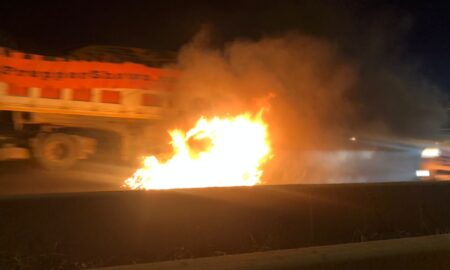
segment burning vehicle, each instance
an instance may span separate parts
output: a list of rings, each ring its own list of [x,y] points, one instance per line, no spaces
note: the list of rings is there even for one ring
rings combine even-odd
[[[272,156],[268,127],[263,119],[262,110],[254,116],[248,113],[232,117],[219,118],[215,117],[210,119],[202,118],[196,123],[195,127],[186,132],[179,130],[170,131],[173,153],[168,159],[161,161],[155,156],[149,156],[145,158],[143,168],[139,169],[132,177],[125,181],[125,185],[133,189],[161,189],[236,186],[252,186],[260,183],[263,172],[262,167]]]

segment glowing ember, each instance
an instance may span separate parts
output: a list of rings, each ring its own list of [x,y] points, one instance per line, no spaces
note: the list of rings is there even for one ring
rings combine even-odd
[[[179,130],[173,130],[169,132],[172,139],[173,154],[171,158],[163,162],[159,160],[153,155],[145,158],[143,167],[135,172],[134,176],[125,181],[125,185],[134,189],[162,189],[204,187],[237,186],[251,186],[259,183],[263,173],[262,166],[272,157],[267,125],[263,120],[262,111],[255,116],[248,113],[232,117],[222,118],[216,117],[209,119],[201,118],[192,129],[186,132]]]

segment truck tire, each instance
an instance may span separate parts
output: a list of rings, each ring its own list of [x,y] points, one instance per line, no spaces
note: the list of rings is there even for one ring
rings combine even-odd
[[[51,133],[46,135],[40,135],[37,140],[35,150],[35,156],[39,164],[45,168],[49,170],[63,170],[68,169],[74,166],[77,161],[78,154],[78,150],[77,141],[67,134],[61,133]]]

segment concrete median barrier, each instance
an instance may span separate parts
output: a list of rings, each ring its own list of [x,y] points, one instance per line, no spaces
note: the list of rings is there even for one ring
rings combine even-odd
[[[296,248],[428,235],[448,232],[450,223],[450,183],[435,182],[431,183],[412,182],[408,183],[309,185],[296,185],[193,189],[157,191],[133,191],[4,197],[0,198],[0,265],[0,269],[12,269],[17,262],[16,258],[30,265],[63,264],[74,265],[74,269],[80,268],[151,262]]]

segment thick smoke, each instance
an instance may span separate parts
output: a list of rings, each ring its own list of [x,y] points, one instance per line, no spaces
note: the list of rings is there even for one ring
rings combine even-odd
[[[374,36],[358,37],[359,48],[324,37],[317,37],[296,33],[267,37],[256,40],[236,40],[219,47],[210,46],[208,33],[203,32],[196,36],[193,41],[181,49],[177,66],[182,72],[177,84],[173,104],[176,111],[169,125],[189,127],[200,116],[236,114],[244,112],[256,112],[262,107],[270,108],[265,115],[268,122],[275,152],[275,160],[271,162],[271,167],[279,169],[289,162],[294,162],[293,167],[311,163],[311,155],[296,155],[300,151],[315,151],[340,150],[343,142],[348,143],[348,137],[355,135],[396,136],[415,137],[436,134],[446,119],[445,98],[441,91],[422,76],[417,64],[402,59],[400,42],[405,26],[401,24],[400,30],[394,30],[401,36],[389,37],[383,36],[383,32],[377,32],[378,26],[369,31]],[[328,175],[336,173],[342,166],[334,156],[324,164],[310,166]],[[366,158],[373,154],[361,153]]]
[[[338,46],[326,39],[296,34],[265,38],[255,41],[234,41],[220,48],[210,48],[207,35],[203,33],[195,38],[193,42],[183,47],[180,53],[178,66],[182,71],[182,75],[177,85],[178,90],[174,100],[179,116],[185,119],[202,115],[234,113],[256,110],[264,100],[269,101],[271,109],[267,116],[271,122],[276,143],[282,145],[288,143],[290,147],[321,144],[339,135],[362,132],[388,133],[414,137],[420,135],[435,133],[445,120],[444,97],[437,87],[426,81],[421,75],[415,65],[406,65],[390,54],[385,53],[389,49],[379,41],[364,54],[351,57],[343,54]]]
[[[264,106],[270,107],[266,115],[270,125],[274,144],[279,146],[300,147],[323,144],[326,138],[344,131],[353,121],[354,113],[346,95],[355,83],[356,77],[354,69],[337,52],[336,48],[323,40],[292,34],[281,37],[267,38],[257,41],[238,41],[230,43],[222,49],[215,49],[208,47],[204,36],[198,36],[195,41],[182,49],[180,54],[179,65],[183,73],[178,83],[177,95],[175,99],[175,108],[179,109],[179,116],[185,119],[191,116],[196,119],[200,115],[219,115],[241,113],[247,111],[256,112]]]
[[[358,76],[357,84],[350,90],[351,101],[359,116],[357,127],[377,133],[388,133],[395,135],[410,137],[429,137],[437,134],[447,118],[446,110],[447,98],[440,88],[425,78],[423,68],[414,56],[407,49],[408,34],[412,31],[413,19],[409,16],[400,16],[392,12],[377,14],[377,18],[366,24],[363,34],[353,35],[352,44],[343,44],[342,47],[346,47],[348,54],[354,61]]]

